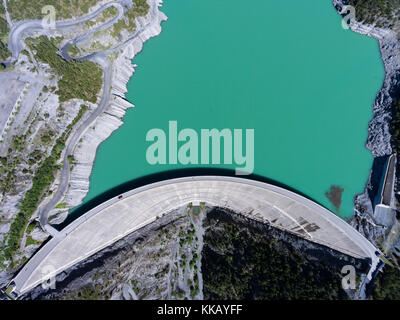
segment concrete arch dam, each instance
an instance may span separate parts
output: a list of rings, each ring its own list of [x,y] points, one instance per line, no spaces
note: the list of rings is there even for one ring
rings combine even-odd
[[[159,217],[191,202],[204,202],[212,206],[221,207],[259,219],[276,227],[357,258],[370,258],[374,270],[378,260],[375,254],[376,249],[369,241],[342,219],[323,207],[308,199],[288,190],[268,184],[243,178],[216,176],[200,176],[166,180],[132,190],[120,196],[107,201],[89,211],[74,221],[57,234],[34,255],[11,282],[14,295],[18,296],[29,291],[38,285],[138,229],[154,221]]]

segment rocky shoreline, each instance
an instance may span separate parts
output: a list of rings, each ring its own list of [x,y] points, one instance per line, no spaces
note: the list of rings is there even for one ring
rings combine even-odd
[[[400,88],[400,42],[396,33],[392,30],[363,24],[352,19],[350,29],[354,32],[374,38],[378,41],[381,55],[385,70],[385,78],[381,89],[377,95],[373,105],[373,116],[368,125],[368,136],[366,144],[366,148],[370,150],[374,158],[374,165],[379,157],[385,157],[390,156],[393,152],[391,144],[390,122],[392,118],[392,106],[396,95]],[[355,215],[349,223],[370,240],[374,242],[380,237],[384,235],[384,228],[375,224],[374,218],[373,201],[370,196],[371,191],[379,189],[379,186],[373,178],[376,165],[375,164],[371,170],[364,192],[355,198]],[[339,14],[343,7],[349,4],[344,0],[333,0],[333,4]],[[395,189],[397,185],[397,179],[396,177]]]
[[[143,45],[147,40],[160,34],[162,30],[161,23],[167,20],[166,15],[157,8],[162,6],[162,0],[148,0],[150,7],[148,14],[144,17],[136,18],[136,25],[138,30],[144,27],[142,32],[133,39],[125,44],[116,58],[113,62],[112,73],[111,99],[107,108],[104,113],[99,116],[93,126],[89,127],[82,136],[73,153],[74,163],[70,173],[69,186],[64,198],[60,203],[66,203],[65,208],[60,210],[56,208],[49,212],[49,217],[54,217],[49,221],[55,225],[63,222],[68,215],[68,209],[80,205],[89,190],[89,182],[98,146],[123,124],[122,120],[128,108],[133,108],[134,106],[124,98],[129,80],[134,73],[136,65],[132,64],[132,60],[137,54],[141,52]],[[56,188],[56,181],[53,187]]]

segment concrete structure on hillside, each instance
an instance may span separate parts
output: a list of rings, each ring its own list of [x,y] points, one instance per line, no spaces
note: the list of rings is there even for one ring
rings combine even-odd
[[[20,295],[29,291],[41,283],[83,260],[134,231],[154,221],[159,217],[185,205],[203,202],[210,206],[221,207],[252,217],[278,228],[360,259],[370,258],[371,262],[371,270],[369,276],[378,263],[377,250],[371,243],[341,218],[314,202],[288,190],[261,182],[241,178],[218,176],[199,176],[167,180],[135,189],[103,203],[77,219],[57,234],[38,251],[11,282],[14,295]]]
[[[397,157],[396,154],[392,154],[389,158],[387,162],[385,174],[382,180],[382,183],[380,189],[379,200],[378,204],[374,207],[374,218],[376,222],[386,227],[391,227],[394,223],[396,218],[394,186],[395,182]]]

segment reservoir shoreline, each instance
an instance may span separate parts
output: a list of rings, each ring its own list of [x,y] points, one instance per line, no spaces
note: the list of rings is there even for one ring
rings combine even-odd
[[[141,17],[134,19],[138,30],[143,26],[143,31],[136,37],[125,45],[113,63],[111,91],[111,98],[108,106],[104,113],[97,118],[95,124],[86,130],[80,141],[75,148],[73,155],[75,162],[70,173],[69,186],[60,204],[64,203],[68,205],[61,209],[56,207],[49,212],[49,221],[53,224],[60,224],[67,218],[70,213],[69,211],[82,203],[89,190],[90,179],[99,145],[108,138],[116,130],[123,124],[122,119],[128,109],[135,106],[124,98],[127,91],[127,85],[134,73],[137,66],[132,63],[132,59],[141,52],[145,42],[151,38],[159,35],[162,32],[161,23],[169,18],[159,10],[163,2],[162,0],[147,0],[150,7],[148,13],[145,17]],[[59,182],[59,176],[53,184],[52,189],[56,189]],[[45,205],[44,201],[41,206]]]
[[[355,21],[349,26],[353,32],[373,38],[377,40],[379,45],[380,55],[384,65],[385,73],[384,81],[380,90],[377,95],[373,105],[373,115],[368,126],[368,137],[366,143],[366,148],[373,154],[374,162],[363,192],[355,197],[354,215],[349,223],[354,227],[368,239],[374,242],[380,237],[384,236],[385,229],[376,225],[374,217],[374,199],[370,196],[375,194],[380,187],[379,182],[372,178],[374,174],[381,175],[382,165],[379,159],[386,158],[393,154],[391,143],[390,122],[392,118],[392,106],[400,89],[400,84],[398,80],[400,77],[400,42],[395,32],[391,30],[374,26],[368,25]],[[344,0],[332,0],[333,5],[339,14],[344,6],[348,5],[348,1]],[[398,188],[398,180],[396,175],[395,180],[395,192]]]
[[[139,24],[143,25],[152,20],[152,15],[157,11],[158,16],[158,24],[150,26],[144,33],[144,37],[139,37],[142,41],[136,40],[126,46],[116,60],[113,75],[112,93],[117,103],[110,101],[110,107],[97,121],[95,127],[89,128],[75,150],[74,155],[76,162],[71,172],[70,186],[62,202],[69,204],[63,210],[55,209],[49,214],[53,216],[52,223],[58,224],[64,221],[69,213],[65,209],[71,209],[80,205],[89,191],[89,184],[98,146],[123,124],[122,119],[127,108],[134,106],[124,98],[127,89],[127,85],[135,70],[136,65],[132,63],[133,57],[141,51],[144,42],[151,37],[158,35],[161,31],[161,22],[167,20],[165,13],[151,9],[158,6],[163,2],[148,0],[151,8],[146,17],[137,19]],[[395,67],[388,69],[387,63],[384,57],[389,57],[393,49],[386,43],[392,43],[388,39],[394,39],[388,30],[380,29],[374,29],[368,33],[366,27],[356,23],[352,31],[372,36],[378,40],[382,58],[385,64],[386,75],[383,87],[378,94],[374,104],[374,115],[369,124],[368,133],[368,139],[366,146],[371,152],[374,158],[391,154],[389,126],[391,101],[386,97],[391,87],[391,74],[395,71]],[[368,207],[367,190],[371,187],[370,176],[363,194],[356,196],[355,203],[356,208],[361,205]],[[341,1],[333,0],[333,4],[336,8],[341,5]]]

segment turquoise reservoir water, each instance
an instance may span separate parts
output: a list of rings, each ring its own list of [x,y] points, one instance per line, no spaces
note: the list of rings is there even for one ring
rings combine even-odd
[[[351,216],[354,196],[362,191],[372,163],[372,157],[365,147],[368,121],[372,116],[372,103],[383,81],[384,72],[376,41],[341,28],[341,18],[333,8],[330,0],[284,1],[258,0],[247,2],[236,0],[166,0],[162,9],[170,19],[163,24],[163,31],[161,35],[146,42],[143,51],[133,61],[138,67],[128,86],[127,99],[135,104],[136,108],[129,110],[123,120],[125,124],[100,145],[90,181],[90,190],[85,202],[107,190],[127,181],[153,173],[188,167],[181,165],[149,165],[146,160],[146,151],[150,143],[146,141],[146,133],[153,128],[160,128],[168,132],[168,121],[176,119],[179,128],[204,129],[255,129],[255,156],[254,173],[280,182],[301,191],[346,219]],[[334,184],[344,189],[342,206],[337,211],[324,195]],[[235,168],[235,164],[210,167]]]

